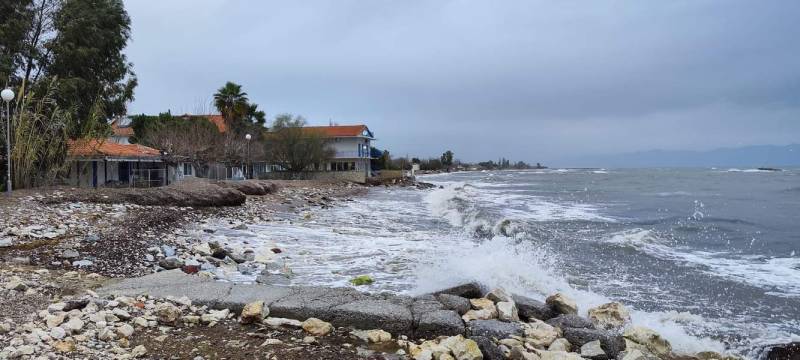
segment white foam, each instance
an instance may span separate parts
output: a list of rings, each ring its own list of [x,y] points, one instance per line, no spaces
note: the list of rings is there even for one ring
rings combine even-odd
[[[513,238],[497,236],[490,240],[470,246],[461,246],[448,252],[447,257],[419,264],[416,275],[418,282],[412,294],[422,294],[471,281],[478,282],[489,288],[501,287],[511,292],[542,300],[548,295],[561,292],[576,300],[580,311],[584,312],[593,307],[613,300],[599,294],[574,288],[556,269],[560,268],[557,262],[557,256],[540,247],[535,247],[526,243],[519,243]],[[686,327],[706,321],[700,316],[684,312],[646,312],[632,309],[632,325],[649,327],[663,335],[673,346],[676,352],[688,354],[709,350],[723,352],[725,348],[723,344],[715,340],[690,334]]]
[[[783,296],[800,296],[800,257],[777,257],[743,256],[727,253],[691,250],[668,242],[658,237],[653,231],[637,228],[616,233],[603,241],[608,243],[632,247],[661,259],[676,261],[707,267],[706,273],[715,276],[722,277],[735,281],[769,290],[780,289],[772,294]]]

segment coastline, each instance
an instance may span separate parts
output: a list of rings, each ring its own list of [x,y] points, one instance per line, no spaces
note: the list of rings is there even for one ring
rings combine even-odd
[[[225,249],[225,244],[198,243],[196,236],[186,233],[191,230],[209,234],[221,226],[232,229],[254,223],[274,221],[288,214],[301,217],[314,208],[333,206],[339,201],[344,201],[363,194],[367,188],[361,186],[327,183],[289,182],[280,186],[277,192],[260,196],[249,196],[244,206],[207,209],[109,204],[81,204],[77,206],[71,202],[45,206],[53,212],[35,206],[27,211],[28,217],[48,220],[35,225],[51,224],[57,218],[71,220],[63,215],[71,208],[79,219],[89,218],[86,227],[76,219],[62,235],[58,227],[35,228],[29,241],[36,246],[29,250],[31,258],[38,266],[22,266],[21,261],[13,260],[25,254],[21,246],[12,246],[15,250],[2,253],[6,261],[3,265],[3,283],[14,282],[13,276],[19,276],[28,288],[22,292],[12,289],[8,294],[27,295],[40,293],[50,294],[22,314],[11,316],[16,322],[29,321],[22,315],[30,315],[64,298],[79,297],[85,289],[96,289],[108,284],[105,276],[125,278],[151,273],[155,266],[168,265],[164,260],[170,258],[183,260],[183,264],[173,268],[196,274],[192,278],[217,277],[206,264],[212,265],[217,269],[226,267],[224,263],[211,260],[220,257],[233,260],[237,265],[227,264],[238,268],[237,256],[247,254],[238,252],[243,249]],[[320,355],[313,351],[331,350],[330,358],[360,358],[360,351],[371,348],[369,342],[354,346],[349,331],[342,330],[330,338],[318,338],[316,344],[303,342],[298,334],[278,331],[275,336],[307,345],[303,347],[305,356],[311,351],[323,358],[329,355]],[[63,265],[55,265],[52,260],[64,254],[77,239],[81,245],[75,248],[80,257],[95,256],[94,264],[100,265],[96,270],[106,276],[92,274],[87,266],[75,273],[59,267]],[[125,235],[114,239],[123,243],[135,243],[134,247],[121,247],[109,252],[107,248],[82,244],[103,242],[107,233],[94,234],[87,230],[103,228],[117,230],[131,218],[143,220],[122,228]],[[251,259],[244,258],[242,263],[269,263],[272,258],[265,254],[254,251]],[[262,282],[266,286],[279,283],[280,277],[270,276]],[[9,317],[10,309],[0,305],[0,318]],[[191,306],[186,308],[200,316],[209,314],[210,309],[192,310]],[[95,251],[120,254],[107,258],[94,255]],[[234,315],[219,321],[231,323],[228,329],[236,324]],[[283,353],[284,358],[305,358],[297,354]],[[282,269],[269,270],[267,275],[281,275]],[[144,302],[163,303],[163,300],[145,298]],[[220,334],[203,333],[196,336],[215,337]],[[122,354],[129,354],[136,346],[128,346]],[[157,245],[155,241],[167,242],[168,249]],[[481,294],[469,296],[476,298],[483,296],[488,289],[482,289]],[[100,297],[109,296],[114,299],[124,295],[105,294]],[[74,257],[70,265],[85,260]],[[403,346],[392,346],[392,355]],[[47,273],[41,270],[42,265],[51,267]],[[197,327],[189,326],[183,330],[195,331]],[[529,348],[525,353],[541,355]],[[496,320],[498,313],[484,320]],[[97,240],[86,239],[92,235],[98,236]],[[146,260],[139,263],[137,254]],[[225,251],[214,256],[218,248]],[[22,211],[26,206],[17,206],[17,210]],[[135,337],[128,345],[136,345]],[[264,255],[263,262],[255,260]],[[153,261],[149,261],[147,255],[153,256]],[[496,307],[503,301],[494,301]],[[322,339],[322,348],[316,349]],[[409,351],[408,341],[404,351]],[[22,201],[38,201],[34,198]]]

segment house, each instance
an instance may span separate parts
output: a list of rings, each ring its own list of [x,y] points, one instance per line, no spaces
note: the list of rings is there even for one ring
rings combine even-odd
[[[119,144],[131,144],[130,139],[134,134],[134,130],[132,126],[132,122],[130,117],[120,117],[113,120],[110,125],[112,130],[112,134],[109,140],[114,143]]]
[[[112,138],[106,139],[92,139],[72,140],[68,142],[68,155],[69,167],[67,181],[69,185],[80,187],[116,186],[123,187],[131,186],[148,187],[168,185],[169,166],[162,160],[162,155],[159,150],[136,144],[118,143]]]
[[[360,125],[344,125],[316,126],[304,127],[304,131],[310,131],[320,133],[328,140],[328,145],[333,151],[333,156],[331,160],[324,165],[322,170],[328,172],[355,173],[360,178],[362,174],[365,180],[372,175],[371,162],[371,142],[375,140],[374,136],[367,126],[359,124]]]
[[[172,155],[173,166],[168,166],[167,179],[168,182],[177,182],[188,178],[201,177],[200,176],[217,179],[230,179],[243,178],[243,169],[240,167],[226,166],[222,164],[210,164],[202,169],[198,168],[190,159],[179,159],[175,162],[176,158]],[[127,116],[114,119],[110,124],[112,131],[112,136],[107,140],[116,144],[131,144],[131,138],[136,134],[132,125],[132,118]],[[204,119],[212,123],[220,133],[225,133],[229,130],[229,126],[222,115],[194,115],[186,114],[182,116],[186,119],[194,118],[199,119]]]

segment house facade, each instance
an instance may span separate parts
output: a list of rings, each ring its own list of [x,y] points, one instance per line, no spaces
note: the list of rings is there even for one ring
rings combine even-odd
[[[107,139],[93,139],[73,140],[68,143],[68,154],[69,168],[67,178],[67,183],[72,186],[81,187],[151,187],[167,185],[169,181],[168,175],[171,169],[163,160],[159,150],[135,144],[125,144],[115,143],[111,137]]]
[[[373,134],[366,125],[358,125],[341,125],[305,127],[304,130],[323,134],[327,140],[327,144],[333,151],[333,158],[324,165],[322,171],[332,173],[327,177],[363,182],[372,175],[371,160],[371,144],[375,139]]]

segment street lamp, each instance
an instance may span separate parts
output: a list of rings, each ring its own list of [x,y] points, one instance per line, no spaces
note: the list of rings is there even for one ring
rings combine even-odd
[[[0,92],[0,96],[6,104],[6,118],[7,122],[6,131],[6,145],[7,167],[7,181],[6,192],[9,197],[12,191],[12,186],[11,171],[12,167],[11,160],[11,146],[10,125],[11,121],[10,116],[10,103],[14,98],[15,94],[11,89],[7,88]]]
[[[247,140],[247,160],[246,158],[247,165],[246,165],[249,169],[250,170],[246,171],[246,176],[247,176],[249,172],[249,178],[253,179],[252,178],[252,166],[250,163],[250,141],[252,137],[249,133],[245,135],[245,139]]]

